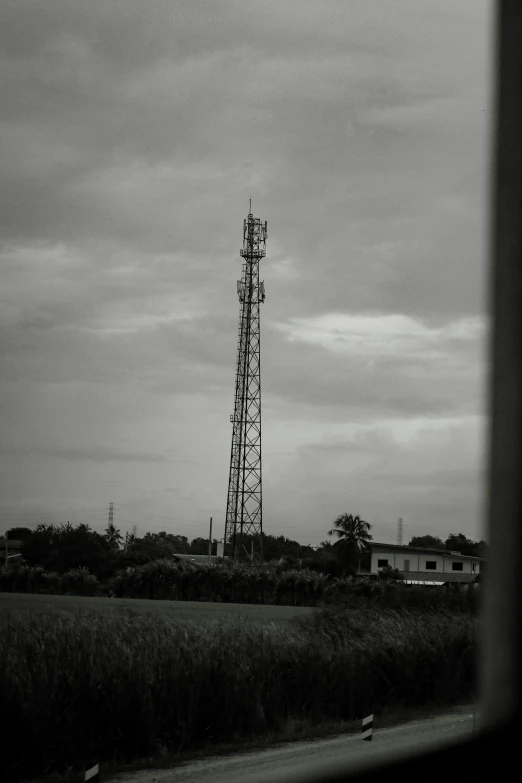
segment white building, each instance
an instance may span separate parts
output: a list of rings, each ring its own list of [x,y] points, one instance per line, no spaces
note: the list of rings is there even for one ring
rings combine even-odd
[[[469,584],[475,581],[480,573],[482,558],[466,556],[456,552],[431,548],[425,548],[370,542],[371,562],[370,575],[378,575],[384,568],[389,567],[396,569],[401,573],[406,584],[437,584],[441,585],[449,583]]]

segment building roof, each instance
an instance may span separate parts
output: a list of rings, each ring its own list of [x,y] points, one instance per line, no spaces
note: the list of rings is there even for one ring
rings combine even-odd
[[[459,552],[442,549],[418,547],[404,545],[388,544],[370,541],[369,543],[371,547],[381,547],[387,549],[392,549],[410,552],[418,552],[423,553],[423,552],[442,555],[451,555],[459,557],[459,558],[477,561],[483,561],[486,559],[476,556],[463,555]]]

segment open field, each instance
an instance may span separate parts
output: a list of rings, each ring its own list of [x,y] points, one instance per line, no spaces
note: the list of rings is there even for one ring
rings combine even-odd
[[[0,593],[0,618],[8,612],[17,611],[46,612],[50,609],[70,610],[87,609],[116,613],[126,609],[141,614],[160,613],[164,616],[180,619],[199,621],[234,618],[239,619],[244,618],[265,624],[286,625],[290,618],[300,615],[310,614],[313,610],[307,607],[215,603],[211,602],[191,602],[139,599],[119,599],[113,598],[13,593]]]

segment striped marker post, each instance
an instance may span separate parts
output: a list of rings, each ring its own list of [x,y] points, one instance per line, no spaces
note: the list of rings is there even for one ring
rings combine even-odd
[[[366,741],[372,741],[373,727],[373,720],[374,716],[371,714],[363,719],[362,724],[362,739]]]
[[[92,783],[99,783],[100,779],[99,772],[99,765],[97,764],[85,771],[84,778],[84,782],[89,781]]]

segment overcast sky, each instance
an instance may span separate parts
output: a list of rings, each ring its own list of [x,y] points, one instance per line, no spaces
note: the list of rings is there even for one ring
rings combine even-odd
[[[267,255],[261,264],[267,299],[261,309],[264,531],[316,546],[341,512],[357,513],[373,525],[374,540],[396,542],[397,517],[404,517],[404,536],[461,532],[473,538],[482,536],[486,357],[486,262],[491,50],[491,5],[483,0],[257,0],[5,0],[1,4],[0,234],[1,468],[0,530],[45,521],[87,522],[101,532],[112,500],[118,528],[206,536],[211,515],[216,538],[223,536],[231,441],[242,229],[250,195],[255,216],[268,221]]]

